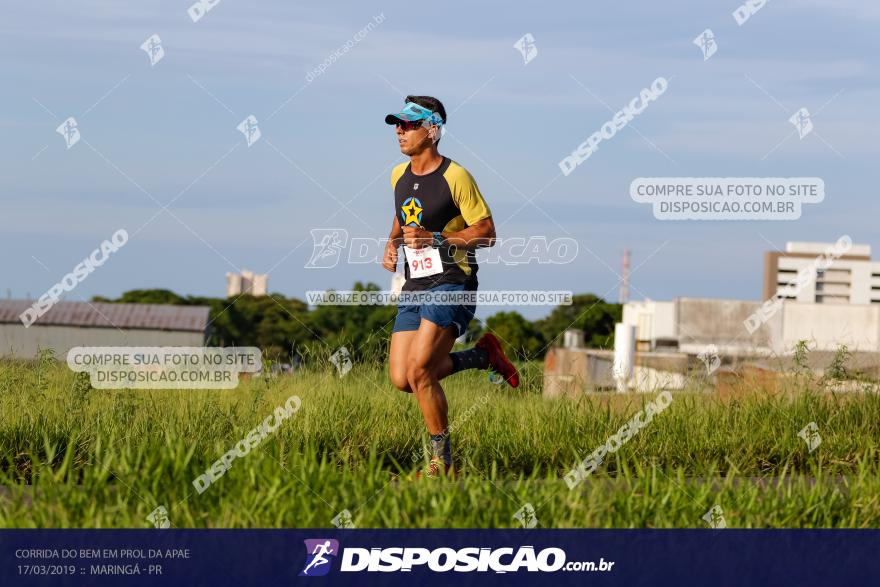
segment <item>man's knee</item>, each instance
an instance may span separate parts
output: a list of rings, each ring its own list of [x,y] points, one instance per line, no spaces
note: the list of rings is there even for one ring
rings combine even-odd
[[[407,374],[407,378],[410,387],[413,391],[417,391],[421,388],[432,386],[431,385],[436,376],[433,370],[429,365],[419,364],[413,364],[408,367]]]
[[[388,374],[393,386],[399,390],[409,393],[413,393],[412,392],[407,375],[407,369],[404,361],[401,361],[399,356],[395,357],[393,354],[389,354],[388,363]]]
[[[409,381],[405,373],[395,372],[391,372],[390,377],[391,381],[395,388],[403,392],[412,393],[412,389],[410,386]]]

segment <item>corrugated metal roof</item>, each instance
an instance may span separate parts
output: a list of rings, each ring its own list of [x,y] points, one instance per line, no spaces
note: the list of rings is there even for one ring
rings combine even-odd
[[[126,304],[87,302],[59,301],[33,324],[34,326],[45,325],[75,326],[101,328],[145,329],[204,332],[208,325],[209,308],[205,306],[184,306],[153,304]],[[33,304],[34,300],[0,300],[0,323],[21,323],[20,314]]]

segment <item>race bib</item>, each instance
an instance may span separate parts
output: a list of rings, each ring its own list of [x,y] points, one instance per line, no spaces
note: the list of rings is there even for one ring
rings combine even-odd
[[[410,278],[417,278],[429,276],[443,272],[442,260],[438,249],[431,247],[416,249],[404,246],[406,259],[409,267],[409,274]]]

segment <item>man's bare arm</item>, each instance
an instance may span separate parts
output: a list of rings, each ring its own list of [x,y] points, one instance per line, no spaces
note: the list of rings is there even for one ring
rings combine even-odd
[[[442,234],[448,245],[456,247],[457,249],[472,250],[485,247],[492,247],[495,243],[496,235],[494,221],[491,217],[481,220],[459,231],[451,232],[443,232]],[[404,242],[408,247],[418,248],[432,245],[433,233],[418,227],[402,227]]]
[[[396,215],[395,215],[389,237],[384,250],[382,265],[387,271],[396,272],[398,257],[398,248],[403,241],[403,233]]]
[[[395,214],[391,230],[389,237],[389,241],[395,248],[402,244],[403,232],[400,226],[399,221]]]
[[[490,247],[495,244],[496,236],[494,220],[490,217],[476,222],[460,231],[442,233],[444,238],[449,245],[453,245],[459,249],[472,250],[478,248]]]

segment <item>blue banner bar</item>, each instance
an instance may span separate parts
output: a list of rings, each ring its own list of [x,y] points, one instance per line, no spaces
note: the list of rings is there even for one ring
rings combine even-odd
[[[254,585],[409,585],[487,584],[558,585],[798,585],[855,585],[880,584],[880,530],[417,530],[161,530],[0,530],[0,585]]]

